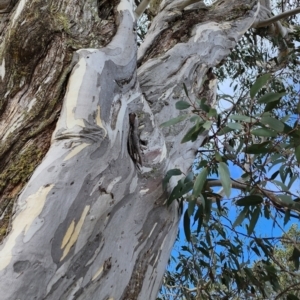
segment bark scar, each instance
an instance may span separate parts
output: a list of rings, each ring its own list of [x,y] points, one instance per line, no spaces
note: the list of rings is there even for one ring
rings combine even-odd
[[[133,161],[138,168],[143,165],[142,164],[142,159],[140,147],[141,147],[140,143],[140,139],[138,133],[138,128],[139,124],[137,116],[135,113],[130,113],[129,116],[129,124],[128,145],[128,152]]]

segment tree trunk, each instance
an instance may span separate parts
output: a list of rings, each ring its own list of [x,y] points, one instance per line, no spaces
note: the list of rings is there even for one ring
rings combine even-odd
[[[1,18],[0,85],[1,105],[0,133],[1,137],[0,155],[1,235],[6,236],[0,249],[0,277],[1,299],[156,299],[162,278],[177,232],[179,213],[175,204],[170,207],[164,206],[167,196],[162,189],[161,182],[167,170],[176,167],[187,173],[198,148],[206,137],[204,132],[202,140],[181,144],[182,139],[190,125],[189,121],[161,130],[160,124],[181,114],[174,105],[183,95],[182,83],[186,85],[192,100],[205,94],[212,106],[216,103],[215,92],[216,80],[212,79],[210,84],[202,85],[209,68],[216,66],[228,54],[242,35],[255,21],[258,8],[247,1],[222,1],[207,9],[184,9],[179,0],[164,0],[138,53],[136,43],[136,25],[132,1],[125,0],[101,1],[71,0],[41,1],[21,0],[17,1],[3,1]],[[138,148],[143,144],[143,151]]]

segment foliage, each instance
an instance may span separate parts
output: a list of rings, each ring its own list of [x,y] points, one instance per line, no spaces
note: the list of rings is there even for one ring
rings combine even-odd
[[[166,204],[170,205],[175,199],[186,200],[188,204],[182,220],[186,239],[190,244],[183,246],[178,258],[179,262],[174,273],[166,273],[164,288],[176,285],[175,294],[179,292],[188,299],[195,299],[199,296],[203,299],[266,299],[274,292],[280,292],[280,287],[278,263],[274,257],[274,249],[271,238],[259,238],[256,230],[259,219],[263,218],[278,226],[281,219],[285,225],[300,212],[299,196],[293,187],[299,177],[299,150],[300,140],[299,111],[291,111],[289,115],[282,114],[276,107],[269,105],[275,102],[279,104],[287,95],[285,91],[272,89],[272,74],[265,74],[257,78],[250,89],[248,98],[242,99],[251,110],[246,111],[239,101],[232,100],[234,104],[229,111],[221,116],[206,104],[206,99],[201,99],[195,103],[181,100],[176,105],[177,109],[183,110],[193,107],[192,114],[186,113],[184,118],[189,118],[195,123],[187,132],[182,142],[196,139],[208,128],[212,133],[200,153],[195,167],[196,175],[192,173],[184,175],[177,169],[169,171],[164,182],[165,186],[172,176],[183,175],[170,195]],[[213,187],[221,185],[225,196],[236,204],[236,219],[232,222],[229,217],[229,202],[220,201],[220,194],[215,192]],[[242,175],[239,179],[232,179],[229,167],[234,165]],[[300,251],[296,248],[293,258],[295,267],[299,266]],[[253,269],[253,255],[262,258]],[[233,188],[240,190],[240,194],[231,198]],[[170,126],[175,123],[174,118],[161,126]]]
[[[229,57],[214,71],[220,81],[231,78],[233,87],[233,95],[219,93],[219,102],[222,106],[227,101],[226,108],[217,108],[210,106],[211,100],[207,96],[194,100],[189,96],[189,92],[183,84],[185,96],[176,103],[176,108],[182,112],[179,116],[160,125],[167,127],[186,120],[190,121],[191,125],[181,142],[195,141],[201,136],[206,136],[205,141],[201,146],[193,172],[183,175],[179,169],[170,170],[164,181],[165,188],[171,177],[180,178],[170,195],[167,202],[168,206],[177,199],[181,204],[186,202],[183,218],[183,228],[187,243],[180,246],[180,250],[165,275],[164,282],[159,299],[300,299],[300,293],[298,292],[300,247],[297,242],[299,232],[293,228],[281,237],[267,236],[262,237],[261,226],[284,231],[284,227],[292,220],[299,217],[300,209],[299,183],[300,145],[300,111],[299,88],[300,72],[296,61],[300,36],[297,32],[291,35],[288,46],[292,49],[285,58],[279,61],[277,54],[281,46],[281,41],[268,36],[261,31],[251,29],[242,39]],[[218,185],[222,189],[216,192]]]
[[[248,245],[243,244],[250,238],[246,234],[230,228],[231,223],[227,216],[228,211],[224,209],[223,213],[213,212],[213,216],[199,236],[193,235],[191,243],[181,245],[177,256],[172,258],[171,266],[165,274],[163,287],[159,299],[300,299],[299,283],[300,275],[292,261],[294,257],[295,250],[299,243],[300,232],[297,226],[292,226],[287,233],[281,237],[267,238],[259,238],[252,236]],[[253,254],[256,254],[256,260],[253,259]]]
[[[283,205],[286,210],[292,208],[299,211],[299,206],[295,200],[299,197],[290,190],[299,176],[300,150],[300,143],[299,108],[286,114],[282,113],[282,105],[278,110],[276,106],[282,102],[287,94],[284,90],[277,91],[272,88],[272,77],[269,73],[257,78],[250,90],[250,96],[242,101],[232,99],[233,105],[227,112],[220,114],[213,108],[209,107],[205,98],[200,99],[195,102],[179,100],[176,105],[177,109],[182,110],[192,107],[192,112],[170,120],[162,124],[162,126],[170,126],[185,119],[189,118],[193,125],[187,132],[181,142],[194,141],[207,130],[211,131],[206,144],[201,146],[207,150],[202,150],[198,157],[198,163],[196,167],[198,174],[195,179],[189,174],[179,180],[168,200],[168,204],[190,192],[185,198],[192,202],[198,197],[202,197],[208,201],[214,196],[210,187],[220,182],[224,190],[225,195],[229,198],[231,193],[231,186],[238,188],[247,196],[242,202],[240,199],[236,204],[241,206],[245,199],[252,205],[263,203],[266,206]],[[237,166],[242,174],[241,179],[232,179],[228,168],[230,164]],[[180,170],[173,174],[171,169],[166,178],[168,179],[173,175],[180,175]],[[219,176],[220,180],[212,179]]]
[[[281,273],[279,277],[279,281],[282,288],[283,292],[277,299],[283,299],[285,294],[293,294],[300,299],[300,288],[299,284],[300,276],[299,272],[295,272],[295,264],[298,271],[299,267],[299,258],[300,234],[300,230],[297,225],[293,225],[283,236],[281,240],[279,245],[275,247],[274,252],[274,257],[276,261],[276,264],[281,266],[286,269],[286,272]]]

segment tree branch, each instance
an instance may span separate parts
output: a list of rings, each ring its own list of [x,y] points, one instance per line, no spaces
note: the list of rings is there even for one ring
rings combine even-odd
[[[290,16],[295,15],[299,13],[300,13],[300,7],[298,7],[298,8],[284,12],[271,18],[267,19],[256,24],[256,28],[269,26],[277,21]]]
[[[285,293],[292,289],[295,290],[299,290],[294,288],[294,287],[300,284],[298,283],[300,282],[297,282],[291,285],[286,288],[275,297],[275,300],[278,299]]]
[[[235,188],[241,190],[245,190],[248,186],[247,184],[232,180],[232,188]],[[215,179],[217,180],[209,180],[207,183],[208,187],[222,187],[222,185],[221,180]]]
[[[284,201],[279,198],[273,193],[267,190],[258,187],[259,193],[267,197],[275,204],[279,206],[284,208],[293,210],[298,212],[299,214],[300,210],[299,203],[292,201],[289,203],[284,202]],[[235,180],[231,180],[232,188],[238,189],[244,191],[249,186],[246,184]],[[221,181],[217,179],[215,180],[211,180],[207,181],[207,186],[210,187],[221,187],[222,185]]]

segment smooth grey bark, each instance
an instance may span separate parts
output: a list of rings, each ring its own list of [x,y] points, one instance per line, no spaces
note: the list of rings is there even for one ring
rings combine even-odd
[[[182,82],[186,84],[191,94],[191,99],[195,99],[204,91],[201,83],[209,68],[215,66],[227,55],[246,30],[251,27],[257,15],[258,7],[253,5],[236,9],[246,1],[236,1],[237,7],[232,7],[231,1],[224,1],[207,11],[194,11],[184,14],[173,9],[173,5],[181,1],[164,1],[164,7],[153,21],[151,27],[137,58],[135,23],[132,1],[123,0],[115,7],[118,23],[117,32],[107,46],[100,48],[84,48],[74,52],[71,72],[63,99],[63,105],[58,122],[52,136],[50,149],[18,198],[10,232],[0,247],[0,277],[1,299],[155,299],[176,235],[179,216],[175,203],[169,208],[164,205],[167,196],[161,188],[162,178],[167,170],[175,167],[187,172],[205,135],[195,142],[180,144],[181,140],[189,126],[188,122],[160,131],[159,124],[179,115],[179,111],[175,109],[175,103],[183,95]],[[131,112],[137,115],[140,123],[141,139],[145,145],[142,156],[143,164],[140,171],[133,163],[128,153],[127,146],[129,123],[128,117]],[[17,22],[25,8],[24,1],[19,1],[12,19]],[[207,92],[211,106],[215,104],[215,80]],[[5,63],[0,77],[5,81]],[[16,101],[20,95],[15,93],[12,98]]]

